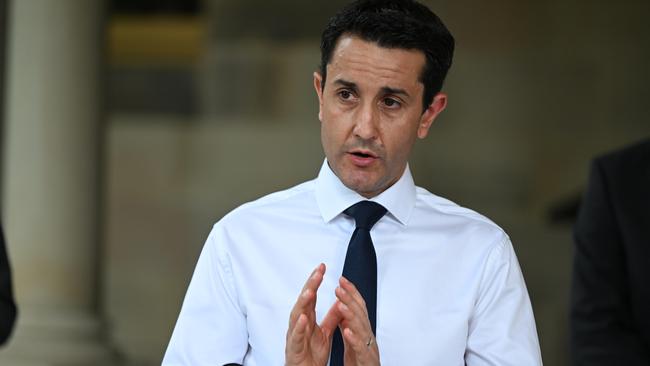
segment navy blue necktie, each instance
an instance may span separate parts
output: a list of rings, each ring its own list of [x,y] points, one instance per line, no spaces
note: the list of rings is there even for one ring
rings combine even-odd
[[[343,276],[352,282],[360,292],[366,304],[373,335],[376,330],[376,307],[377,285],[377,263],[375,250],[370,235],[370,230],[379,219],[384,216],[387,211],[382,205],[371,201],[362,201],[353,205],[343,212],[355,219],[356,226],[349,243],[343,270]],[[330,366],[342,366],[344,358],[344,346],[342,336],[338,327],[333,336],[332,347],[330,361]]]

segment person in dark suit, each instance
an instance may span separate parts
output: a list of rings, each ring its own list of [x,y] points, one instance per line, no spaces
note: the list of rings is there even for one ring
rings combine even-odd
[[[573,364],[594,366],[603,365],[650,366],[650,138],[634,145],[595,159],[592,163],[589,184],[574,230],[575,248],[570,307],[570,342]]]
[[[11,276],[10,268],[6,251],[2,228],[0,225],[0,345],[4,344],[9,339],[16,317],[16,308],[13,296]]]

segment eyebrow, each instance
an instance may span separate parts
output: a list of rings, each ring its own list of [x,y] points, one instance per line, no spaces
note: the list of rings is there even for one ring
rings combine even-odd
[[[345,87],[351,89],[356,90],[358,89],[356,83],[348,81],[341,79],[336,79],[333,84],[337,84]]]
[[[398,95],[400,94],[405,96],[408,98],[411,96],[403,89],[399,88],[395,88],[387,86],[385,86],[380,89],[385,94],[394,94]],[[358,88],[356,83],[342,79],[336,79],[333,84],[337,84],[353,90],[357,90]]]
[[[400,94],[406,96],[407,98],[411,96],[403,89],[384,86],[383,88],[382,86],[382,91],[386,94]]]

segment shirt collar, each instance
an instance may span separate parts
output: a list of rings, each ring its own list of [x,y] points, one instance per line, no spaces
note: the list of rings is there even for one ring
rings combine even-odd
[[[354,191],[346,187],[334,173],[325,159],[318,176],[316,180],[315,193],[320,212],[325,222],[329,222],[350,206],[360,201],[367,199]],[[406,225],[414,208],[416,195],[416,190],[413,180],[408,163],[402,176],[397,182],[380,194],[369,200],[383,205],[392,216],[403,225]]]

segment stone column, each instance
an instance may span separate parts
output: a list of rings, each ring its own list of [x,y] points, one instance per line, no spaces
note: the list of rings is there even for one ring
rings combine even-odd
[[[3,219],[10,258],[12,262],[19,317],[12,341],[0,354],[0,364],[23,365],[96,365],[106,363],[110,357],[103,341],[103,328],[99,314],[98,208],[100,149],[100,63],[103,44],[103,4],[96,0],[14,0],[9,7],[9,23],[6,122],[4,156]]]

